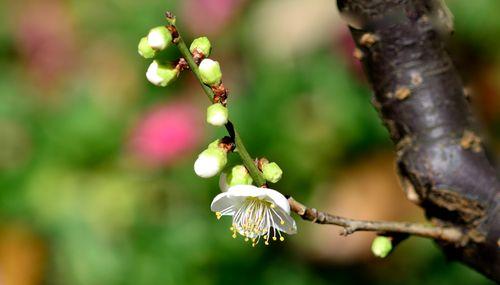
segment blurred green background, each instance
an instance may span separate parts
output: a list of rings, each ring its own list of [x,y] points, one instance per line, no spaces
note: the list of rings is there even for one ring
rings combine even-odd
[[[4,22],[0,27],[0,284],[12,285],[33,284],[354,284],[492,284],[487,279],[461,264],[448,262],[433,242],[412,237],[385,260],[374,259],[369,250],[372,234],[358,233],[346,238],[338,236],[340,228],[310,224],[297,219],[299,233],[280,243],[253,248],[240,239],[232,240],[228,219],[216,220],[209,207],[212,198],[219,192],[217,178],[204,180],[193,175],[192,165],[198,153],[208,144],[225,132],[206,125],[203,115],[208,102],[192,75],[185,72],[173,86],[158,89],[147,82],[144,75],[149,62],[138,57],[137,42],[150,28],[164,23],[163,12],[171,9],[178,17],[178,27],[187,40],[206,34],[214,44],[213,57],[221,62],[226,86],[230,89],[230,114],[252,154],[276,160],[286,172],[275,188],[312,206],[355,218],[424,221],[421,210],[406,200],[395,175],[391,141],[370,104],[370,93],[359,65],[352,58],[353,44],[347,29],[338,16],[334,0],[178,0],[162,1],[103,0],[99,1],[55,0],[5,0],[0,3],[0,15]],[[448,4],[455,17],[455,35],[450,41],[450,49],[473,96],[474,105],[494,149],[499,149],[500,127],[500,25],[497,15],[500,2],[493,0],[449,0]],[[166,55],[175,58],[176,52],[172,48]]]

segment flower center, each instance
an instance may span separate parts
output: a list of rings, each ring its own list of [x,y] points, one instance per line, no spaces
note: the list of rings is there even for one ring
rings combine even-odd
[[[276,211],[275,204],[270,202],[253,197],[248,197],[234,215],[232,227],[230,228],[233,233],[233,238],[236,238],[236,232],[245,237],[245,241],[252,240],[252,246],[255,246],[259,241],[262,235],[265,245],[269,245],[269,239],[283,241],[284,239],[277,227],[278,223],[284,225],[285,222],[281,219]]]

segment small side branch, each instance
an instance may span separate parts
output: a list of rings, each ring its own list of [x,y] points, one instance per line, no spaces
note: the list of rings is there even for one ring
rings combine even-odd
[[[303,219],[315,223],[336,225],[344,228],[343,235],[348,235],[358,231],[371,231],[383,234],[407,234],[454,243],[460,243],[464,238],[464,236],[460,229],[452,227],[434,227],[418,223],[402,222],[380,221],[374,221],[356,220],[334,215],[320,211],[314,208],[309,208],[291,197],[289,197],[288,200],[292,211],[299,215]]]

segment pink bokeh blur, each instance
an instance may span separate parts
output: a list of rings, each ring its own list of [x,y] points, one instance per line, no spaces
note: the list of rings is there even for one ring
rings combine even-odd
[[[132,130],[132,134],[130,139],[129,148],[134,158],[146,166],[151,167],[160,167],[172,165],[176,161],[192,151],[198,146],[203,135],[203,121],[200,117],[200,112],[192,105],[187,102],[176,101],[158,105],[152,108],[145,113]]]
[[[182,1],[182,16],[186,24],[191,31],[197,33],[212,34],[216,34],[231,22],[231,21],[241,9],[246,0],[186,0]],[[208,26],[207,23],[211,23]]]

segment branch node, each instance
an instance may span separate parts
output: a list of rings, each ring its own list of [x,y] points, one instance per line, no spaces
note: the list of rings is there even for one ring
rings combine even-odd
[[[395,97],[399,100],[403,100],[410,96],[411,92],[409,88],[407,87],[400,87],[396,90],[395,95]]]
[[[353,57],[358,60],[362,60],[364,56],[364,54],[359,48],[355,48],[353,52]]]
[[[372,33],[366,33],[361,36],[360,41],[359,40],[360,45],[367,47],[371,47],[373,45],[378,41],[378,37]]]

